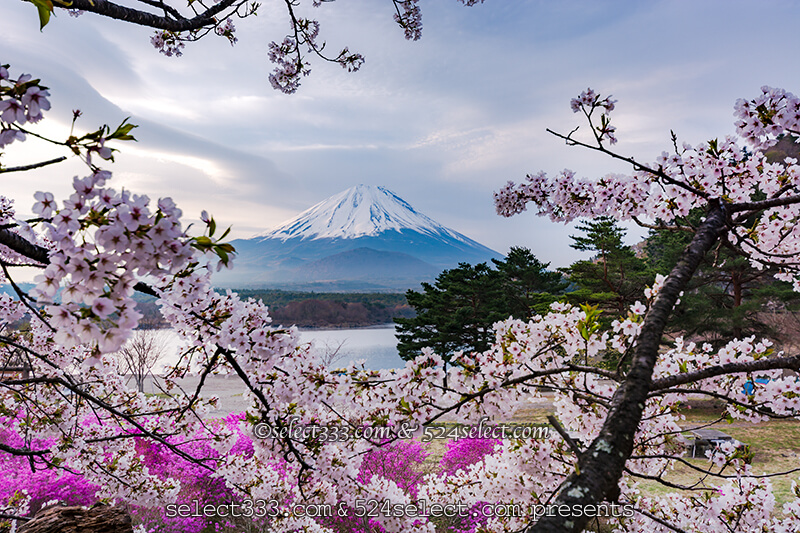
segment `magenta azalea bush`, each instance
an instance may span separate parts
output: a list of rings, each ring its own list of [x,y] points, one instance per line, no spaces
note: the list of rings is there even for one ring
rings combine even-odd
[[[99,502],[97,495],[100,487],[90,484],[79,474],[48,465],[42,458],[0,454],[0,514],[31,516],[48,503],[89,506]],[[181,442],[176,439],[169,443],[191,456],[208,458],[207,468],[178,456],[161,443],[143,439],[136,441],[136,448],[149,472],[163,479],[173,479],[179,482],[181,487],[177,500],[177,504],[188,504],[193,510],[211,504],[237,502],[236,493],[219,477],[213,474],[218,452],[206,443],[198,441]],[[163,506],[153,508],[140,505],[126,505],[135,522],[141,524],[147,533],[207,533],[219,531],[241,531],[241,525],[234,520],[221,517],[189,516],[171,516]],[[244,415],[232,415],[217,423],[226,425],[235,431],[238,437],[231,451],[245,456],[253,453],[252,441],[238,429]],[[11,429],[1,429],[0,444],[20,448],[23,444],[23,438]],[[50,441],[32,442],[33,449],[48,449],[56,443]],[[0,531],[8,530],[11,524],[0,522]],[[257,525],[257,520],[250,519],[250,524]]]
[[[81,475],[48,466],[40,460],[3,454],[0,459],[0,505],[7,513],[32,516],[44,505],[56,501],[63,504],[89,506],[97,502],[98,487],[86,482]],[[137,441],[136,447],[150,473],[162,479],[175,479],[181,486],[175,505],[188,504],[192,510],[206,506],[241,501],[234,490],[213,473],[218,451],[201,441],[170,442],[191,456],[208,458],[210,469],[183,459],[162,444],[142,439]],[[426,445],[414,440],[396,440],[371,450],[364,458],[357,477],[360,483],[368,484],[374,476],[392,481],[415,501],[426,473],[425,462],[430,454]],[[166,507],[150,507],[139,505],[127,505],[135,524],[141,524],[140,530],[150,533],[201,533],[269,530],[268,518],[256,518],[208,516],[170,516]],[[482,460],[493,451],[499,439],[460,439],[446,442],[447,450],[434,470],[443,476],[452,475]],[[337,515],[319,518],[320,525],[330,528],[337,533],[368,533],[385,531],[379,522],[368,517],[358,517],[351,507],[344,516]],[[238,435],[231,452],[246,456],[254,454],[252,439],[240,431],[244,416],[239,413],[216,423],[225,424]],[[473,533],[485,522],[485,518],[457,517],[445,524],[448,530],[460,533]],[[21,446],[23,440],[13,429],[0,430],[0,442],[9,446]],[[35,443],[37,449],[47,449],[53,442]],[[479,501],[474,507],[478,509],[485,504]]]
[[[452,440],[446,443],[447,450],[441,460],[442,471],[446,474],[452,474],[482,460],[486,455],[491,454],[495,446],[501,443],[499,439],[466,438],[462,439]]]
[[[5,509],[7,513],[35,514],[46,503],[56,500],[69,505],[89,505],[96,502],[95,494],[98,487],[86,482],[82,476],[65,470],[50,468],[40,459],[0,453],[0,511]],[[0,429],[0,444],[19,448],[23,443],[23,439],[15,432],[9,429]],[[31,447],[36,450],[48,449],[54,442],[41,440],[30,443]]]

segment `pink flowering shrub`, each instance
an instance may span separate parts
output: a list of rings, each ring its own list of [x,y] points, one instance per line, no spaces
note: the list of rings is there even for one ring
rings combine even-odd
[[[31,460],[26,457],[0,453],[0,511],[10,507],[23,509],[34,515],[45,503],[56,500],[69,505],[91,505],[97,501],[95,494],[97,487],[85,481],[82,476],[62,470],[49,468],[38,459]],[[8,446],[19,447],[23,444],[23,439],[15,432],[9,429],[0,429],[0,443]],[[30,444],[33,449],[46,449],[52,445],[52,441],[37,441]],[[20,500],[23,505],[19,506],[11,503]]]
[[[33,459],[9,454],[0,454],[0,510],[7,509],[10,514],[33,516],[45,503],[54,502],[69,505],[89,506],[99,501],[96,495],[100,487],[87,482],[82,475],[49,466],[40,458]],[[179,457],[160,443],[137,438],[136,450],[144,459],[144,465],[150,473],[162,479],[174,479],[180,482],[181,488],[176,503],[202,508],[206,505],[238,501],[235,492],[227,486],[222,478],[213,475],[219,453],[206,443],[199,441],[171,439],[184,452],[193,457],[209,459],[207,468]],[[141,522],[149,533],[204,533],[212,531],[239,531],[239,524],[221,517],[169,517],[164,506],[152,508],[140,505],[130,505],[129,510],[135,522]],[[232,415],[220,422],[237,433],[237,439],[230,453],[246,456],[253,454],[252,440],[237,429],[243,415]],[[2,429],[0,433],[0,444],[20,448],[25,440],[12,429]],[[31,443],[34,450],[44,450],[56,445],[53,439]],[[0,531],[5,531],[4,526],[0,522]],[[11,420],[7,419],[5,424],[10,425]]]
[[[411,440],[399,440],[374,449],[369,452],[363,460],[358,475],[358,481],[365,485],[376,475],[395,482],[401,490],[407,493],[413,498],[417,497],[418,488],[424,477],[422,466],[428,455],[424,445],[419,442]],[[378,532],[383,533],[385,530],[377,520],[372,520],[368,517],[357,517],[354,509],[347,508],[347,516],[342,517],[337,515],[320,520],[323,525],[331,528],[338,533],[367,533]]]
[[[395,482],[400,488],[416,497],[418,484],[422,481],[423,474],[419,469],[428,454],[423,445],[417,441],[409,440],[402,440],[374,449],[367,454],[362,463],[358,478],[361,483],[368,483],[373,476],[377,475]]]
[[[488,455],[492,454],[496,445],[502,442],[498,439],[468,438],[449,440],[446,444],[447,449],[439,464],[442,476],[450,476],[461,470],[466,470],[470,465],[480,462]],[[459,516],[452,518],[446,526],[447,532],[460,533],[476,533],[481,527],[485,527],[488,514],[483,512],[483,507],[491,504],[483,501],[478,501],[467,511],[466,516]]]
[[[195,458],[208,458],[207,468],[177,456],[162,444],[144,440],[137,441],[137,449],[145,458],[144,463],[152,473],[163,479],[171,478],[176,479],[181,483],[181,490],[176,503],[189,505],[193,509],[203,509],[205,505],[235,502],[242,500],[222,479],[214,474],[219,453],[205,442],[188,440],[181,443],[176,440],[171,444],[179,444],[182,451]],[[169,516],[165,507],[131,506],[131,514],[140,519],[149,533],[205,533],[213,531],[241,531],[235,520],[226,517],[182,516]],[[239,414],[229,416],[219,423],[234,431],[237,437],[231,453],[252,456],[253,448],[251,438],[241,433],[238,426],[244,415]]]
[[[500,443],[500,439],[463,438],[446,442],[447,450],[441,460],[440,465],[443,473],[449,475],[454,474],[456,471],[465,469],[469,465],[479,462],[487,455],[492,453],[495,445]]]

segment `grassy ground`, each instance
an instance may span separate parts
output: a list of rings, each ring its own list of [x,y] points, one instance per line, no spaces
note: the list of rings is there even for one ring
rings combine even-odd
[[[784,472],[800,469],[800,420],[771,420],[756,425],[745,421],[721,422],[712,427],[730,435],[743,443],[750,445],[753,456],[752,469],[757,475]],[[723,411],[722,405],[713,401],[700,400],[690,402],[682,412],[687,418],[680,425],[687,430],[713,421],[719,418]],[[793,480],[800,480],[800,471],[771,478],[778,514],[782,505],[793,498],[791,486]],[[686,465],[678,465],[664,477],[671,482],[689,486],[701,481],[702,476]],[[546,423],[546,416],[553,413],[552,407],[540,406],[523,410],[516,415],[513,422],[538,423]],[[667,487],[654,481],[643,481],[640,486],[644,494],[658,495],[674,492],[673,488]],[[705,457],[693,459],[689,458],[689,462],[697,467],[707,469],[710,464]],[[725,482],[717,479],[707,479],[706,484],[721,484]]]
[[[771,420],[766,422],[755,424],[744,421],[722,422],[713,427],[748,445],[753,453],[752,468],[756,475],[780,473],[800,469],[800,420]],[[685,428],[695,427],[717,419],[723,411],[721,404],[711,401],[692,401],[683,412],[687,419],[681,425]],[[791,487],[792,481],[800,479],[800,472],[796,471],[792,473],[770,478],[776,500],[776,509],[779,515],[782,504],[793,498]],[[669,481],[690,485],[699,481],[701,477],[687,466],[679,465],[667,477]],[[641,485],[645,491],[654,494],[668,493],[673,490],[653,482],[646,482]],[[708,468],[709,462],[706,458],[689,459],[690,463],[702,468]],[[720,483],[720,480],[709,480],[709,483]]]

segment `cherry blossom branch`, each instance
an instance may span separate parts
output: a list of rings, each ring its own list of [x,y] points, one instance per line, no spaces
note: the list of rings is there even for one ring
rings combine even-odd
[[[126,422],[137,429],[140,433],[136,434],[129,434],[130,437],[139,437],[143,436],[150,438],[163,445],[180,457],[190,462],[207,469],[213,471],[213,468],[204,461],[199,460],[188,454],[182,450],[176,445],[169,442],[161,435],[148,430],[141,424],[133,418],[124,413],[120,412],[117,408],[98,398],[84,391],[79,387],[62,378],[56,377],[40,377],[23,380],[12,380],[1,383],[5,385],[20,383],[32,384],[33,383],[55,385],[61,386],[90,403],[113,415],[118,419]]]
[[[173,32],[180,32],[198,30],[216,23],[215,16],[225,10],[237,4],[244,4],[244,0],[221,0],[196,16],[190,19],[177,16],[170,10],[169,14],[173,16],[160,16],[152,13],[131,8],[105,0],[55,0],[54,4],[65,9],[79,10],[93,13],[103,16],[135,24]]]
[[[0,268],[2,269],[4,276],[10,284],[22,303],[26,306],[33,316],[37,317],[42,323],[52,331],[56,330],[45,319],[42,315],[40,310],[36,309],[31,304],[34,300],[14,282],[9,272],[5,261],[0,261]]]
[[[650,475],[636,472],[625,466],[624,471],[629,475],[637,478],[655,481],[667,487],[674,489],[683,491],[696,490],[702,490],[713,491],[717,489],[704,487],[696,488],[698,487],[678,484],[666,480],[659,476]]]
[[[796,204],[800,201],[800,195],[794,195],[796,196],[791,196],[775,198],[760,201],[750,202],[739,202],[731,205],[729,209],[730,213],[745,212],[750,212],[749,215],[755,212],[771,208]]]
[[[699,227],[697,232],[666,280],[645,318],[627,378],[613,395],[611,407],[599,435],[579,458],[577,471],[569,476],[562,484],[555,500],[556,504],[585,506],[614,497],[627,459],[632,453],[635,433],[638,429],[650,387],[654,367],[659,354],[659,342],[668,318],[680,294],[685,288],[699,264],[723,233],[727,217],[724,207],[717,201],[710,201],[705,221]],[[530,532],[580,531],[587,521],[587,517],[577,517],[568,528],[561,519],[544,516],[531,528]]]
[[[525,384],[535,379],[576,371],[584,371],[590,373],[596,374],[616,380],[620,379],[615,374],[595,367],[586,367],[579,365],[570,365],[565,367],[549,369],[538,371],[511,379],[507,379],[501,382],[498,386],[490,387],[484,387],[477,391],[472,393],[465,393],[436,384],[432,384],[433,387],[442,389],[447,392],[459,392],[462,398],[454,404],[445,407],[441,406],[437,407],[439,411],[436,415],[427,420],[428,423],[433,422],[453,411],[457,411],[465,405],[474,401],[482,398],[488,394],[504,388],[510,388],[518,385]],[[554,388],[550,385],[542,385],[540,386]],[[592,398],[593,401],[597,401],[597,398]],[[574,389],[569,391],[575,393]]]
[[[66,156],[61,156],[50,160],[27,165],[22,166],[10,167],[5,167],[7,168],[0,167],[0,173],[5,173],[26,171],[44,167],[50,165],[58,163],[67,160]]]
[[[715,473],[710,470],[702,468],[694,464],[679,456],[664,454],[647,454],[649,455],[631,456],[630,460],[637,460],[646,461],[654,459],[665,459],[679,462],[685,466],[702,474],[722,479],[740,479],[743,475],[739,473],[731,474]],[[792,474],[796,472],[800,471],[800,467],[780,472],[759,474],[749,473],[746,476],[759,479],[764,479]],[[642,477],[639,473],[631,472],[631,475]],[[714,490],[716,489],[703,487],[703,490]],[[689,489],[694,491],[694,485]]]
[[[669,184],[674,185],[709,201],[710,195],[685,183],[675,179],[668,175],[661,169],[656,170],[644,164],[638,162],[632,157],[626,157],[611,151],[600,144],[596,146],[575,139],[571,137],[572,133],[568,135],[564,135],[548,128],[545,130],[551,134],[566,141],[569,146],[578,146],[603,153],[615,159],[623,161],[632,165],[634,170],[646,172],[660,179]]]
[[[635,506],[634,511],[641,514],[667,528],[678,533],[688,533],[687,531],[676,526],[648,511]]]
[[[763,407],[768,404],[764,401],[757,404],[743,402],[730,397],[726,394],[722,394],[714,391],[684,388],[672,388],[653,393],[651,397],[659,396],[672,393],[685,394],[697,394],[711,397],[741,408],[748,411],[752,411],[758,414],[772,418],[779,419],[789,419],[797,417],[798,413],[794,412],[785,414],[777,414]]]
[[[633,216],[631,218],[638,226],[649,229],[660,231],[681,231],[685,232],[694,233],[695,228],[690,227],[677,224],[672,226],[661,223],[662,224],[651,224],[641,221],[639,217]]]
[[[554,415],[548,415],[547,419],[551,425],[559,434],[573,451],[577,458],[584,452],[572,438],[555,417]]]
[[[775,358],[764,358],[752,361],[742,362],[735,362],[703,368],[692,372],[677,374],[652,381],[650,391],[654,392],[696,382],[700,380],[723,375],[767,370],[784,369],[789,369],[800,372],[800,355],[796,356]]]

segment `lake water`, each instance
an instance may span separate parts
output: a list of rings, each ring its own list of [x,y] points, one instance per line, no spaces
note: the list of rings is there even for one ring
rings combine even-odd
[[[331,367],[344,367],[351,361],[364,360],[366,368],[376,370],[382,369],[401,368],[406,364],[398,355],[394,324],[379,327],[344,329],[320,330],[300,330],[301,342],[311,342],[313,346],[321,355],[330,354],[339,349]]]
[[[340,368],[345,366],[351,361],[363,360],[366,368],[376,370],[404,367],[405,363],[398,355],[394,324],[375,327],[344,329],[326,329],[300,330],[300,343],[312,343],[312,349],[323,355],[337,353],[330,366],[334,368]],[[160,362],[162,367],[166,364],[174,364],[177,359],[177,350],[179,342],[177,334],[171,330],[164,330],[169,342],[168,356]]]
[[[379,327],[326,330],[300,330],[300,343],[312,343],[312,348],[322,354],[331,353],[338,348],[339,359],[330,364],[331,368],[342,368],[352,360],[364,360],[365,367],[371,369],[400,368],[406,364],[398,356],[393,324]],[[223,417],[229,414],[243,412],[248,406],[243,395],[243,386],[237,375],[211,375],[206,378],[201,397],[217,396],[220,401],[217,408],[208,413],[213,417]],[[179,338],[173,330],[159,330],[159,334],[163,335],[168,355],[160,360],[155,369],[155,374],[160,374],[164,365],[176,364],[178,356]],[[198,384],[198,379],[196,375],[177,380],[186,391],[194,391]],[[159,379],[149,375],[145,382],[145,392],[151,393],[161,392],[158,383]],[[130,387],[135,387],[134,383],[129,383]]]

